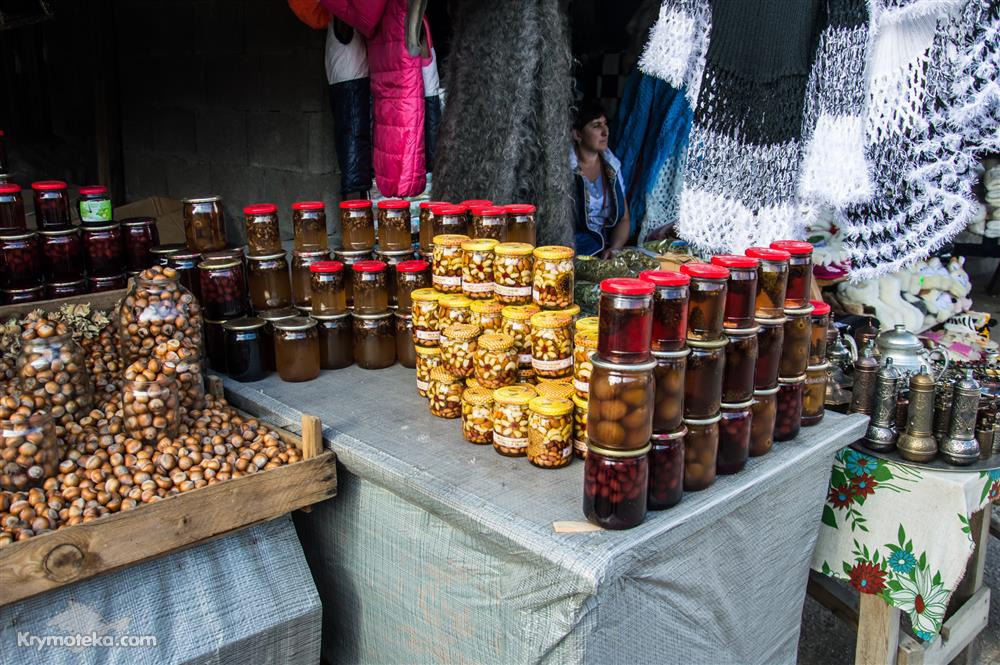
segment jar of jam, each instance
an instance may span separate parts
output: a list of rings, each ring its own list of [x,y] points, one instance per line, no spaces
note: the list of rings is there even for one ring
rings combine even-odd
[[[525,385],[513,385],[494,390],[494,411],[493,416],[494,428],[493,445],[495,450],[502,455],[513,457],[526,456],[529,443],[529,403],[538,395],[533,387]]]
[[[86,260],[86,273],[91,276],[109,276],[116,275],[122,272],[125,266],[123,258],[123,248],[121,228],[117,223],[103,226],[85,226],[82,231]]]
[[[785,310],[786,318],[784,326],[784,337],[779,368],[779,377],[792,377],[802,375],[808,365],[812,333],[811,317],[812,311],[812,306],[808,305],[804,308],[793,310]]]
[[[684,491],[699,491],[709,488],[715,481],[716,477],[717,457],[720,433],[718,429],[722,414],[717,414],[709,418],[699,419],[685,419],[684,424],[687,430],[684,440],[684,478],[683,487]]]
[[[451,374],[442,367],[437,367],[431,370],[431,378],[428,390],[428,403],[431,414],[441,418],[454,419],[461,417],[462,405],[462,395],[465,389],[464,383],[462,379]]]
[[[654,285],[653,306],[652,350],[658,352],[678,351],[684,348],[687,336],[687,329],[690,280],[689,275],[675,272],[650,270],[640,273],[639,279]]]
[[[648,443],[643,449],[628,452],[604,449],[591,445],[585,458],[583,511],[588,520],[606,529],[622,530],[632,528],[642,523],[647,512],[647,494],[650,474],[649,455],[651,448]]]
[[[458,294],[462,293],[462,275],[464,262],[462,244],[469,240],[468,236],[449,234],[435,235],[434,243],[432,269],[433,275],[433,286],[441,292]]]
[[[646,363],[650,357],[653,315],[653,284],[634,278],[612,278],[603,280],[600,285],[598,354],[603,359],[613,363],[625,364]]]
[[[38,286],[36,287],[17,289],[3,289],[3,304],[7,305],[22,304],[41,301],[45,299],[45,286]]]
[[[347,367],[354,363],[353,348],[353,323],[349,312],[340,314],[311,315],[316,320],[319,337],[320,363],[321,369],[339,369]]]
[[[681,501],[683,493],[684,463],[684,439],[688,431],[682,426],[673,432],[661,434],[652,434],[649,455],[649,475],[647,499],[648,510],[662,510],[672,507]]]
[[[794,439],[799,433],[801,422],[805,374],[792,378],[779,378],[779,387],[776,403],[776,418],[773,439],[779,442]]]
[[[758,271],[758,281],[755,318],[782,318],[788,278],[790,254],[786,251],[760,247],[753,247],[746,250],[746,255],[759,260]]]
[[[809,365],[817,365],[826,362],[826,354],[831,308],[826,302],[813,300],[808,303],[813,307],[811,318],[811,337],[809,355]]]
[[[684,418],[698,420],[713,417],[720,409],[725,364],[725,350],[727,343],[725,339],[711,342],[688,342],[692,353],[688,356],[685,379]]]
[[[315,263],[330,260],[329,251],[325,249],[311,250],[304,250],[294,249],[292,253],[291,276],[291,287],[293,303],[298,307],[311,308],[311,274],[310,267]]]
[[[497,332],[492,332],[479,337],[474,354],[474,376],[484,388],[494,389],[515,384],[517,377],[517,351],[514,346],[514,340],[511,336]]]
[[[727,292],[727,285],[730,274],[728,269],[717,265],[698,263],[689,263],[681,266],[681,272],[691,277],[687,325],[687,339],[697,341],[715,341],[721,339]]]
[[[445,204],[431,207],[434,218],[433,221],[433,234],[435,237],[439,235],[466,235],[468,227],[465,210],[461,205]]]
[[[200,301],[202,297],[201,288],[200,273],[198,266],[202,261],[201,253],[185,248],[167,255],[167,267],[173,268],[177,273],[180,284],[186,288]]]
[[[80,280],[61,282],[50,282],[46,284],[45,295],[46,299],[57,299],[80,295],[88,293],[88,285],[86,279],[78,279]]]
[[[755,390],[763,390],[773,388],[777,386],[780,362],[784,343],[784,326],[787,320],[783,317],[779,319],[756,319],[760,329],[758,333],[758,358],[755,373]]]
[[[575,273],[573,261],[575,253],[572,248],[561,246],[543,246],[535,249],[533,253],[534,259],[532,289],[533,303],[543,309],[553,309],[558,310],[570,307],[574,300]]]
[[[455,323],[441,329],[440,345],[442,352],[442,365],[451,373],[462,378],[468,378],[474,375],[475,368],[474,361],[478,346],[477,340],[481,331],[477,326],[471,324]]]
[[[101,226],[108,225],[112,220],[112,204],[110,195],[107,187],[99,185],[79,187],[78,211],[80,219],[84,226],[92,225]]]
[[[507,242],[507,214],[503,207],[489,205],[473,207],[470,210],[469,236],[474,239],[491,239],[501,242]]]
[[[310,264],[311,306],[312,315],[341,315],[347,312],[346,290],[344,285],[345,279],[344,267],[341,262],[330,260]]]
[[[507,242],[516,243],[525,243],[533,246],[536,245],[536,206],[529,204],[511,204],[504,207],[507,217]]]
[[[438,311],[439,329],[443,330],[449,325],[453,323],[472,323],[473,318],[471,310],[472,300],[463,295],[447,294],[443,294],[439,297],[438,304]]]
[[[773,444],[773,436],[777,412],[777,394],[780,388],[776,387],[768,389],[755,391],[752,407],[751,436],[749,453],[751,457],[761,456],[769,452]]]
[[[83,278],[85,270],[85,254],[83,244],[78,229],[71,227],[60,231],[40,231],[45,281],[73,281]],[[119,267],[121,258],[119,254]]]
[[[413,259],[399,262],[396,266],[396,279],[395,302],[400,312],[410,312],[412,305],[411,295],[413,291],[431,287],[431,280],[430,263],[421,259]]]
[[[416,364],[415,346],[412,337],[412,316],[410,315],[396,312],[395,317],[396,341],[396,357],[400,365],[409,368],[415,368]]]
[[[246,311],[246,283],[242,261],[234,260],[227,261],[203,261],[199,265],[203,311],[206,317],[215,320],[226,320],[243,316]]]
[[[41,285],[43,281],[43,261],[38,232],[5,231],[0,233],[0,264],[3,270],[3,286],[8,289],[22,289],[33,288]]]
[[[494,294],[494,252],[498,240],[486,238],[464,241],[461,246],[463,257],[463,264],[461,290],[464,295],[472,299],[491,299]]]
[[[752,412],[752,399],[738,404],[722,403],[721,408],[721,414],[716,470],[718,475],[731,475],[741,471],[744,467],[748,458],[751,434]]]
[[[70,203],[68,190],[66,182],[55,180],[46,180],[32,183],[36,226],[39,231],[58,230],[64,229],[71,225]]]
[[[124,249],[126,269],[132,271],[141,271],[157,263],[151,249],[159,244],[159,235],[155,218],[149,217],[132,217],[121,220],[121,226],[124,237]]]
[[[240,382],[250,382],[260,380],[266,376],[267,372],[262,362],[263,332],[266,322],[262,319],[254,317],[244,317],[228,321],[223,324],[225,342],[226,372],[229,377]]]
[[[152,265],[169,266],[168,257],[176,253],[186,250],[186,245],[183,243],[168,243],[170,244],[155,245],[149,250],[153,260]]]
[[[24,231],[26,227],[23,199],[21,187],[15,184],[0,184],[0,231]]]
[[[182,207],[187,247],[193,251],[201,253],[223,250],[226,244],[225,235],[225,227],[221,197],[217,196],[208,197],[183,199]]]
[[[299,316],[298,310],[291,306],[282,308],[259,311],[256,313],[258,318],[265,320],[266,324],[262,330],[262,345],[263,365],[266,370],[271,371],[276,371],[276,366],[274,352],[274,322]]]
[[[770,244],[771,249],[785,251],[790,255],[784,309],[796,309],[804,307],[808,302],[810,297],[812,274],[812,263],[813,245],[807,242],[790,240],[775,241]]]
[[[345,275],[345,294],[348,307],[353,307],[353,265],[358,262],[372,259],[372,252],[368,250],[353,251],[335,250],[333,253],[335,259],[339,261],[344,265]]]
[[[727,268],[731,273],[728,281],[724,320],[723,324],[725,328],[745,329],[754,326],[757,285],[757,273],[759,261],[751,257],[735,255],[722,255],[712,257],[712,263]]]
[[[540,396],[532,399],[529,403],[529,443],[526,451],[529,462],[541,468],[559,468],[567,465],[573,460],[572,432],[573,428],[573,403],[568,399],[544,397]]]
[[[423,201],[419,203],[419,250],[425,254],[431,254],[433,249],[433,237],[438,234],[434,228],[435,215],[433,209],[436,207],[444,205],[451,205],[446,202],[436,201]],[[463,229],[460,233],[465,233]]]
[[[467,388],[462,395],[462,428],[465,439],[471,443],[487,445],[492,444],[493,436],[493,422],[492,418],[493,406],[493,391],[482,388]]]
[[[395,324],[391,311],[377,314],[353,314],[353,323],[354,358],[358,366],[364,369],[381,369],[396,364],[396,335]]]
[[[573,360],[572,333],[570,329],[571,318],[556,312],[541,312],[532,316],[530,320],[531,332],[532,366],[537,377],[554,379],[571,377],[573,372]]]
[[[823,364],[807,367],[803,391],[801,425],[810,426],[817,424],[823,419],[825,408],[826,389],[829,375],[830,364],[825,361]]]
[[[295,250],[311,251],[328,249],[328,235],[324,201],[300,201],[292,203],[292,218]],[[344,247],[348,247],[345,234]],[[369,249],[371,244],[361,249]],[[341,205],[343,218],[343,203]]]
[[[284,250],[281,244],[278,211],[276,204],[270,203],[261,203],[247,206],[243,208],[248,252],[248,256],[263,255],[271,255]]]
[[[758,338],[759,326],[745,329],[727,329],[728,343],[726,347],[726,354],[723,386],[722,401],[729,403],[741,403],[751,399],[754,391],[755,373],[758,355]]]
[[[126,288],[127,278],[124,272],[120,274],[106,277],[94,277],[92,276],[87,278],[87,291],[91,293],[97,293]]]
[[[472,314],[472,322],[480,327],[484,333],[488,331],[500,332],[502,321],[501,313],[503,306],[493,300],[474,300],[470,306],[470,310]]]
[[[603,448],[619,450],[636,450],[648,443],[652,430],[655,384],[654,375],[655,359],[643,364],[621,365],[606,362],[596,354],[592,357],[593,369],[590,381],[588,422],[587,429],[591,444]]]
[[[249,288],[251,304],[254,310],[258,312],[270,309],[278,309],[286,307],[292,304],[292,299],[288,264],[285,252],[280,250],[272,254],[250,255],[246,256],[249,276]]]
[[[571,398],[574,404],[573,448],[575,457],[582,459],[586,458],[588,437],[586,429],[587,425],[589,404],[587,398],[581,398],[578,394],[574,394]]]
[[[378,202],[378,242],[382,251],[392,251],[409,250],[412,246],[410,203],[404,200],[387,199]]]
[[[226,373],[226,360],[225,331],[223,327],[226,321],[215,321],[203,319],[203,334],[205,355],[207,358],[209,366],[212,370],[222,373]],[[262,348],[262,357],[265,351]],[[272,351],[272,361],[273,359],[273,349]]]
[[[380,261],[370,260],[355,263],[353,267],[353,280],[354,310],[356,314],[378,314],[388,311],[388,295],[386,274],[387,268],[386,264]]]
[[[534,259],[532,254],[534,250],[533,244],[507,242],[496,245],[494,249],[493,279],[494,285],[494,295],[497,301],[503,305],[521,305],[530,304],[532,300],[532,280]]]
[[[339,204],[341,221],[342,239],[342,245],[345,250],[354,251],[370,251],[375,243],[375,234],[374,215],[371,200],[344,200]]]
[[[439,347],[426,347],[415,345],[416,365],[416,382],[418,393],[421,397],[428,397],[428,393],[430,378],[430,372],[436,367],[441,366],[441,353]]]
[[[683,349],[679,351],[654,353],[656,364],[654,376],[656,382],[652,428],[653,434],[661,434],[673,432],[681,428],[683,422],[686,367],[690,349]]]
[[[535,372],[532,368],[531,323],[531,317],[540,312],[539,308],[533,305],[525,305],[523,306],[506,306],[501,311],[502,320],[501,325],[501,332],[509,335],[515,339],[515,347],[518,352],[518,362],[520,370],[530,369],[532,378]]]
[[[316,321],[306,316],[296,316],[289,318],[273,321],[275,362],[280,379],[287,382],[300,382],[315,379],[320,373],[319,338]]]
[[[438,347],[440,338],[439,317],[439,299],[441,294],[433,288],[423,288],[411,292],[412,306],[413,339],[416,346],[433,347]]]
[[[598,333],[587,331],[578,331],[574,336],[573,354],[574,358],[573,383],[576,394],[586,400],[589,396],[589,386],[593,368],[591,358],[597,350],[598,342]]]

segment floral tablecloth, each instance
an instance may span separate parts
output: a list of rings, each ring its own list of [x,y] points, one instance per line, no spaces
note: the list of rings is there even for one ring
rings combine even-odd
[[[974,547],[969,522],[970,516],[1000,496],[1000,471],[936,471],[883,460],[846,448],[836,455],[829,490],[812,564],[813,569],[848,582],[862,593],[879,594],[888,604],[908,613],[917,636],[926,641],[932,639],[940,630],[949,598],[960,582]]]

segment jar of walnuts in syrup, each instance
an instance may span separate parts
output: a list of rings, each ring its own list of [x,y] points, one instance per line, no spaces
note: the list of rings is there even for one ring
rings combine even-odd
[[[433,238],[436,234],[434,228],[434,223],[435,215],[433,210],[436,206],[449,205],[447,202],[435,201],[423,201],[419,203],[419,247],[421,252],[427,255],[431,255],[433,248]]]
[[[375,243],[375,232],[374,215],[371,200],[347,200],[339,203],[342,237],[342,245],[344,250],[351,251],[370,251]]]
[[[758,271],[756,306],[756,318],[780,318],[784,316],[783,312],[788,278],[790,254],[785,251],[759,247],[753,247],[746,250],[746,255],[759,260]]]
[[[688,311],[688,322],[687,336],[689,340],[700,341],[715,341],[721,338],[723,327],[729,275],[729,270],[721,266],[697,263],[688,263],[681,266],[681,272],[691,277]]]
[[[791,377],[798,376],[804,373],[808,365],[812,333],[812,324],[811,320],[812,306],[808,305],[804,308],[793,310],[785,310],[786,320],[784,327],[784,336],[779,367],[779,377]]]
[[[263,203],[246,206],[243,210],[248,252],[248,256],[263,255],[270,255],[284,251],[281,242],[277,205],[271,203]]]
[[[777,386],[773,388],[755,391],[752,405],[751,436],[749,453],[751,457],[762,456],[771,450],[773,443],[773,436],[776,419],[777,405],[777,394],[779,389]]]
[[[812,263],[813,245],[807,242],[790,240],[773,241],[770,246],[773,249],[787,252],[789,256],[789,265],[784,307],[788,309],[795,309],[804,307],[809,302],[812,278]]]
[[[640,273],[639,278],[654,285],[653,306],[652,350],[658,352],[669,352],[678,351],[684,348],[687,336],[688,307],[690,283],[691,279],[688,275],[676,272],[650,270]]]
[[[381,251],[395,251],[410,250],[412,246],[410,203],[404,200],[389,199],[378,201],[378,222],[377,229],[378,241]]]
[[[757,272],[760,260],[747,256],[731,255],[712,256],[712,263],[727,268],[730,272],[727,288],[724,319],[723,326],[728,329],[745,329],[753,326],[755,317],[757,285]]]

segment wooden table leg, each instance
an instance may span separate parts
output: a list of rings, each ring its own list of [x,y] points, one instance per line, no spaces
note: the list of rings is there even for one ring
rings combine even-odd
[[[949,617],[982,587],[984,578],[985,559],[988,548],[992,504],[988,502],[984,509],[972,515],[969,521],[970,529],[974,544],[974,551],[967,565],[965,575],[952,597],[945,617]],[[953,662],[953,665],[964,665],[976,662],[977,658],[975,639],[966,648],[961,651]]]
[[[881,596],[862,593],[860,595],[857,642],[855,656],[855,665],[896,665],[900,628],[900,610],[885,603]]]

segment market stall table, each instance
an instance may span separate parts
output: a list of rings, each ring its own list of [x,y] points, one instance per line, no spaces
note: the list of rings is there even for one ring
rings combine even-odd
[[[628,531],[574,531],[582,525],[582,462],[557,470],[534,469],[525,459],[501,457],[490,447],[464,442],[459,421],[434,418],[416,391],[413,371],[397,366],[376,372],[352,368],[324,372],[314,381],[290,385],[273,376],[251,384],[225,380],[232,402],[293,430],[303,410],[322,417],[325,435],[342,465],[337,499],[296,520],[325,607],[324,656],[329,662],[627,662],[657,658],[679,662],[791,662],[795,658],[806,579],[832,458],[837,449],[862,436],[865,417],[831,415],[790,443],[778,444],[769,455],[751,460],[743,473],[722,478],[707,491],[686,494],[679,507],[649,515],[643,525]]]

